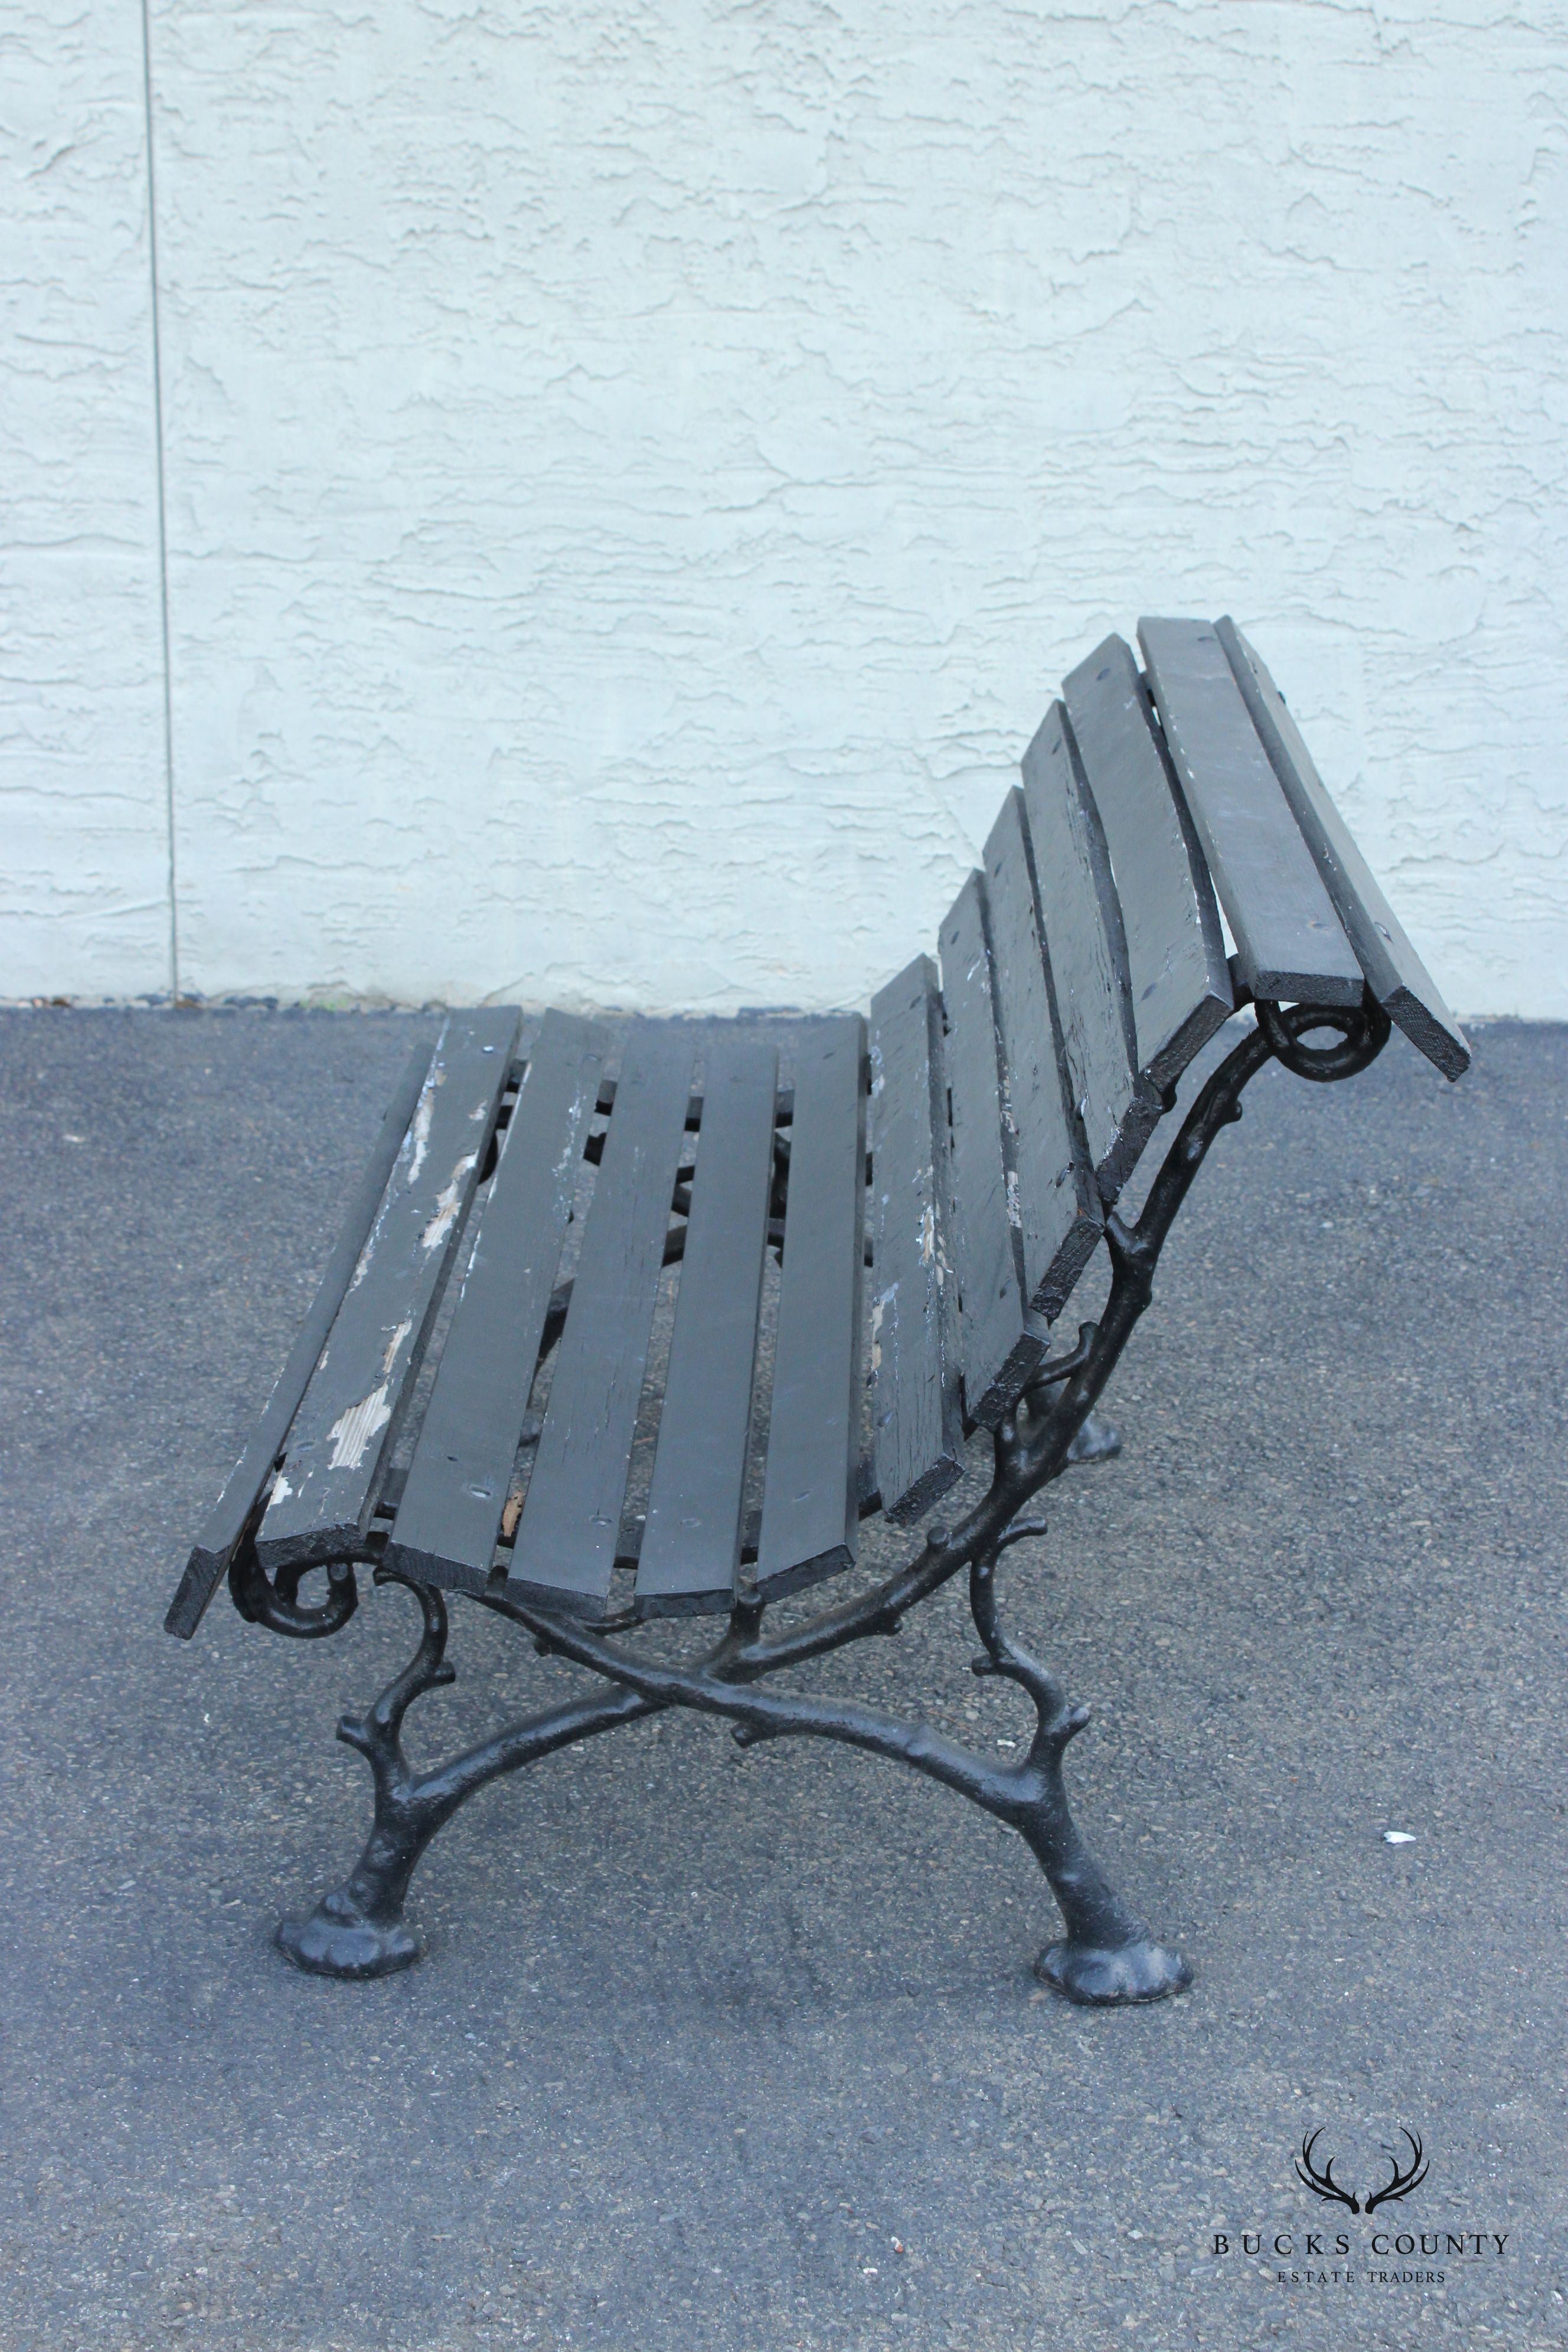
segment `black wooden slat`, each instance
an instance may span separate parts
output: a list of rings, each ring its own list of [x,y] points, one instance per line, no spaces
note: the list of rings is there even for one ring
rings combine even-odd
[[[690,1089],[697,1036],[690,1028],[634,1028],[626,1045],[544,1420],[508,1575],[509,1586],[578,1614],[601,1615],[607,1599]]]
[[[1374,878],[1321,781],[1292,717],[1265,665],[1232,619],[1225,617],[1215,628],[1255,726],[1377,1001],[1418,1047],[1450,1081],[1463,1074],[1471,1061],[1468,1042]]]
[[[965,1399],[970,1418],[995,1427],[1045,1354],[1046,1330],[1026,1309],[1018,1235],[1009,1207],[991,968],[984,931],[983,879],[974,873],[964,885],[941,929],[940,948],[946,1025],[946,1067],[951,1120],[952,1242],[960,1300],[960,1336]]]
[[[755,1579],[763,1598],[776,1596],[853,1563],[857,1545],[861,1389],[859,1310],[865,1183],[864,1021],[850,1015],[814,1024],[797,1035],[790,1160],[762,1519]]]
[[[946,1090],[942,1013],[934,964],[923,955],[874,996],[871,1015],[872,1299],[869,1339],[873,1457],[883,1509],[896,1524],[919,1518],[962,1476],[963,1459],[955,1282],[948,1245],[949,1187]]]
[[[482,1590],[488,1580],[586,1138],[610,1042],[606,1030],[554,1011],[547,1013],[505,1136],[492,1186],[464,1266],[461,1287],[387,1549],[387,1564],[422,1581]]]
[[[984,854],[992,966],[1007,1119],[1005,1139],[1028,1303],[1052,1319],[1059,1313],[1095,1246],[1103,1224],[1100,1202],[1081,1129],[1068,1093],[1037,908],[1022,795],[1016,788],[1008,793],[986,843]]]
[[[693,1186],[635,1598],[645,1615],[676,1614],[730,1606],[740,1550],[760,1300],[773,1169],[777,1054],[766,1038],[721,1034],[709,1039]]]
[[[1163,1112],[1159,1090],[1135,1070],[1136,1037],[1111,866],[1099,816],[1089,796],[1064,708],[1055,702],[1025,755],[1022,772],[1035,883],[1066,1057],[1089,1151],[1103,1197],[1114,1201]]]
[[[1237,949],[1239,976],[1257,997],[1354,1006],[1362,1000],[1363,975],[1257,732],[1213,623],[1189,619],[1144,619],[1138,633],[1165,738]]]
[[[321,1556],[335,1543],[352,1546],[368,1525],[376,1497],[378,1474],[422,1357],[433,1315],[489,1143],[520,1020],[516,1010],[487,1010],[449,1015],[382,1204],[293,1426],[284,1462],[257,1532],[258,1555],[266,1568]]]
[[[1173,787],[1152,725],[1145,689],[1126,641],[1112,635],[1066,679],[1062,693],[1068,719],[1109,849],[1120,912],[1134,1026],[1136,1068],[1156,1091],[1169,1087],[1235,1007],[1214,895],[1189,821]]]
[[[165,1622],[165,1630],[185,1640],[194,1634],[216,1589],[228,1570],[263,1488],[275,1465],[383,1199],[410,1121],[417,1107],[433,1055],[424,1044],[415,1049],[384,1119],[376,1148],[350,1204],[310,1307],[264,1412],[195,1543]]]

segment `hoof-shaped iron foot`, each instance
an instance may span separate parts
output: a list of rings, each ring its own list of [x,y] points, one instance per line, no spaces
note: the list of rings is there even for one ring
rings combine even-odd
[[[335,1891],[324,1896],[308,1918],[282,1920],[276,1932],[275,1942],[286,1958],[301,1970],[345,1979],[368,1979],[393,1974],[412,1965],[424,1952],[423,1939],[400,1920],[382,1925],[364,1916],[343,1891]]]
[[[1186,1990],[1194,1980],[1192,1968],[1180,1955],[1152,1941],[1142,1937],[1115,1948],[1058,1942],[1042,1952],[1035,1965],[1035,1974],[1068,2000],[1082,2005],[1109,2006],[1152,2002]]]
[[[1117,1457],[1122,1452],[1122,1443],[1120,1433],[1114,1426],[1091,1413],[1086,1418],[1070,1443],[1066,1459],[1073,1465],[1089,1464]]]

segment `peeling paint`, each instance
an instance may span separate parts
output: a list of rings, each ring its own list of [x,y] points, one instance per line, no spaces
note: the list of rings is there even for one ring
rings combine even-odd
[[[395,1359],[413,1327],[411,1319],[404,1318],[390,1336],[383,1359],[383,1372],[385,1379],[390,1380]]]
[[[279,1506],[291,1496],[294,1491],[285,1473],[280,1469],[277,1475],[267,1506],[268,1511]]]
[[[869,1374],[873,1378],[880,1367],[881,1360],[880,1332],[887,1310],[896,1300],[898,1286],[894,1285],[883,1290],[873,1302],[869,1324],[868,1341]]]
[[[435,1091],[445,1080],[445,1069],[438,1065],[432,1068],[422,1090],[405,1147],[408,1158],[405,1180],[410,1190],[417,1181],[427,1155],[428,1142],[435,1108]]]
[[[458,1160],[448,1183],[437,1196],[435,1212],[420,1235],[421,1246],[426,1251],[434,1250],[445,1242],[458,1214],[465,1181],[476,1163],[477,1155],[470,1153]]]
[[[327,1433],[332,1446],[328,1466],[331,1470],[359,1469],[373,1438],[390,1422],[391,1412],[387,1399],[387,1387],[385,1381],[359,1402],[346,1409]]]

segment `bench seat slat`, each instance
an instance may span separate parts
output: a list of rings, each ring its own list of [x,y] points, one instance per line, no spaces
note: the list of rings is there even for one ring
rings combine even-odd
[[[647,1516],[640,1548],[634,1600],[644,1615],[668,1615],[730,1607],[740,1555],[760,1303],[773,1170],[777,1069],[777,1050],[765,1037],[717,1034],[708,1041],[694,1179]]]
[[[951,1118],[952,1236],[959,1294],[961,1348],[965,1403],[970,1419],[994,1427],[1016,1400],[1046,1351],[1046,1329],[1026,1308],[1018,1238],[1009,1206],[991,966],[984,929],[982,877],[972,873],[941,927],[941,967],[947,1028],[946,1062]]]
[[[508,1587],[573,1613],[602,1616],[607,1601],[689,1102],[697,1040],[691,1028],[634,1027],[626,1045],[543,1423],[507,1577]]]
[[[505,1136],[493,1182],[462,1271],[461,1288],[387,1549],[388,1565],[413,1578],[441,1585],[483,1590],[489,1574],[586,1137],[611,1040],[605,1029],[552,1010],[547,1013]]]
[[[756,1580],[763,1598],[775,1597],[853,1564],[857,1549],[861,1401],[859,1308],[865,1189],[865,1022],[858,1015],[816,1022],[797,1034],[789,1172]]]
[[[1057,701],[1024,756],[1022,773],[1034,878],[1066,1058],[1091,1162],[1103,1197],[1114,1202],[1163,1113],[1159,1090],[1136,1071],[1136,1036],[1109,850],[1081,771],[1064,707]]]
[[[1081,1129],[1067,1086],[1047,961],[1039,929],[1022,795],[1016,787],[1009,792],[985,845],[986,897],[1005,1097],[1004,1148],[1022,1254],[1026,1299],[1050,1321],[1059,1313],[1095,1247],[1103,1221]]]
[[[946,1091],[942,1013],[934,964],[921,955],[873,998],[871,1020],[872,1297],[869,1336],[873,1461],[883,1509],[895,1524],[921,1517],[963,1475],[963,1454],[954,1276],[950,1263]]]
[[[1471,1061],[1468,1041],[1372,874],[1321,780],[1292,717],[1265,665],[1233,621],[1226,616],[1215,626],[1254,724],[1374,995],[1390,1017],[1449,1080],[1456,1080]]]
[[[1147,693],[1128,644],[1112,635],[1067,677],[1062,698],[1089,792],[1106,839],[1116,888],[1134,1025],[1137,1071],[1157,1092],[1170,1086],[1234,1009],[1234,998],[1212,887],[1186,814],[1174,792],[1151,719]]]
[[[1166,740],[1235,940],[1241,977],[1255,996],[1336,1005],[1359,1005],[1364,986],[1362,970],[1263,747],[1213,623],[1189,619],[1144,619],[1138,633]]]
[[[377,1144],[352,1201],[311,1305],[262,1416],[195,1545],[166,1620],[164,1629],[181,1638],[192,1637],[216,1589],[230,1567],[262,1491],[274,1468],[385,1192],[409,1125],[417,1107],[433,1055],[424,1043],[414,1050],[385,1114]]]
[[[433,1317],[489,1145],[519,1025],[517,1011],[488,1009],[448,1016],[383,1201],[293,1426],[284,1462],[258,1528],[257,1553],[265,1569],[330,1556],[333,1546],[353,1547],[368,1526],[379,1487],[379,1474],[420,1363]]]

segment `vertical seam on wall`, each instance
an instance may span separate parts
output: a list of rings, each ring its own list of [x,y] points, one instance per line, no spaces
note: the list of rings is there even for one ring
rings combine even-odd
[[[178,1005],[180,988],[175,809],[172,721],[172,680],[164,441],[151,55],[150,0],[141,0],[149,240],[152,355],[162,652],[170,980],[171,1003]]]

